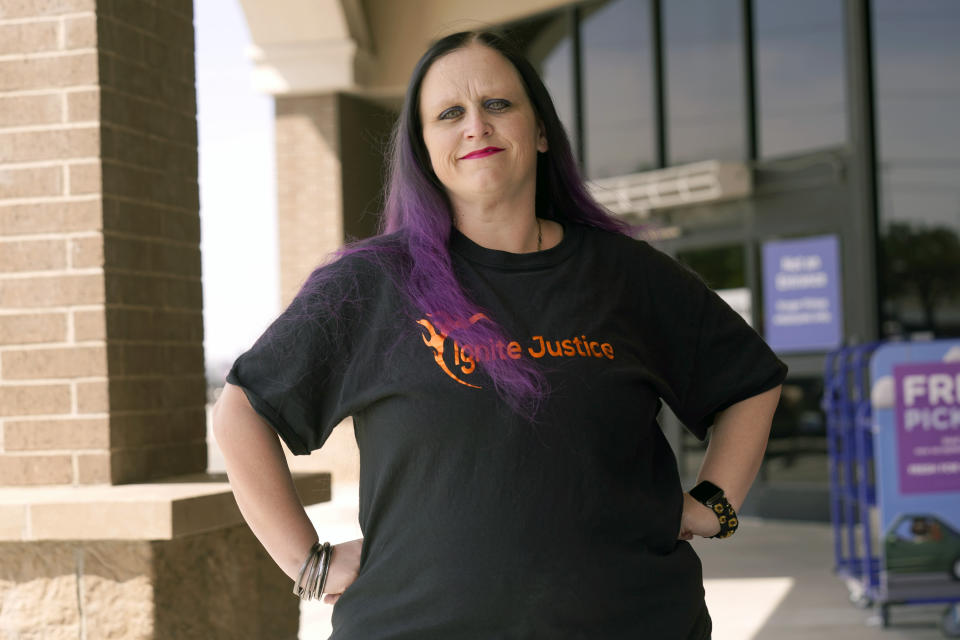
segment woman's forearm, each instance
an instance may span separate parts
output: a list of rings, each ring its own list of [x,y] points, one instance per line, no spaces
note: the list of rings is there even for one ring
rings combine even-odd
[[[300,567],[318,536],[296,491],[293,480],[277,435],[250,406],[241,388],[227,384],[213,411],[213,433],[223,456],[230,484],[242,515],[254,534],[281,569],[295,581]]]
[[[735,511],[740,509],[761,465],[769,436],[773,415],[778,403],[781,385],[767,391],[732,405],[719,414],[713,426],[709,444],[696,481],[707,480],[719,486]]]

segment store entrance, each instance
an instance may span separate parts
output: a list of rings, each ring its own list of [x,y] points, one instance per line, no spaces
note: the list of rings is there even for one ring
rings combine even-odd
[[[864,310],[849,308],[857,303],[857,293],[843,286],[843,264],[854,262],[848,257],[868,240],[857,237],[855,221],[850,220],[843,154],[835,150],[763,164],[755,169],[754,193],[749,199],[713,203],[651,213],[649,230],[650,243],[690,267],[759,333],[764,335],[762,246],[764,242],[834,234],[840,240],[841,310],[845,317]],[[825,418],[821,407],[825,350],[778,354],[790,369],[774,419],[763,463],[743,509],[743,514],[777,518],[829,521],[829,484]],[[668,408],[660,419],[677,455],[684,487],[692,487],[707,447],[680,426]]]

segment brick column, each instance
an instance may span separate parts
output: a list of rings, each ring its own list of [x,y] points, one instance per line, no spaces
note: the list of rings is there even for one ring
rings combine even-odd
[[[363,98],[344,93],[278,97],[276,101],[276,146],[281,308],[285,308],[313,269],[332,251],[341,246],[346,239],[367,237],[375,232],[378,214],[382,207],[382,186],[386,146],[395,114]],[[338,427],[322,448],[308,457],[286,455],[291,468],[300,471],[331,471],[336,482],[353,484],[359,482],[359,455],[350,419]]]
[[[0,3],[0,486],[117,484],[206,470],[204,374],[193,23],[191,1],[103,0],[37,0]]]
[[[278,238],[280,249],[281,305],[286,306],[309,274],[329,252],[341,246],[348,237],[361,238],[374,234],[378,213],[382,207],[381,192],[387,139],[395,114],[359,97],[343,93],[277,97],[275,110],[276,126],[275,138],[278,188]]]
[[[291,592],[291,583],[244,524],[225,476],[206,473],[206,384],[204,374],[193,18],[191,0],[0,0],[0,634],[3,638],[260,639],[294,640],[297,636],[299,601]],[[305,505],[330,500],[330,474],[295,474],[294,484]]]

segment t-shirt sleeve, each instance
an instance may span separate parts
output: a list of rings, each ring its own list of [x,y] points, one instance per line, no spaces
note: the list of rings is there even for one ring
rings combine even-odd
[[[647,281],[659,303],[656,339],[662,341],[660,346],[666,389],[664,399],[678,417],[699,440],[704,440],[718,413],[736,403],[775,387],[784,381],[788,366],[778,357],[757,332],[691,269],[664,253],[649,246],[651,253]]]
[[[306,455],[322,446],[336,426],[357,408],[351,405],[346,381],[353,344],[357,341],[362,313],[356,276],[346,273],[348,269],[340,264],[318,266],[295,297],[247,351],[238,356],[226,376],[226,381],[242,388],[253,409],[271,425],[292,452],[297,455]],[[322,287],[311,283],[322,279]]]

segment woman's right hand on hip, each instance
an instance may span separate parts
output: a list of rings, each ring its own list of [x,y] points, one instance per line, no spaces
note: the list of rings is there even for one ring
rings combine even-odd
[[[324,590],[323,602],[327,604],[334,604],[345,590],[355,581],[359,573],[360,559],[363,543],[363,538],[336,544],[332,546],[333,553]]]

